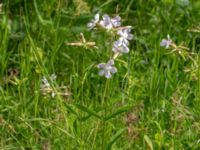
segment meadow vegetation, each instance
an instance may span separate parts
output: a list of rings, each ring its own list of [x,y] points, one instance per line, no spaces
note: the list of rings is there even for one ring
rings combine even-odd
[[[194,0],[65,0],[2,0],[0,4],[0,149],[5,150],[108,150],[141,150],[145,149],[156,150],[200,150],[200,144],[200,34],[200,0]],[[112,17],[119,15],[122,20],[122,24],[132,26],[133,39],[129,43],[129,52],[116,58],[115,63],[117,70],[109,79],[99,75],[98,64],[109,60],[112,49],[112,39],[107,31],[88,30],[87,25],[97,13],[101,16],[107,14]],[[169,47],[165,45],[168,39]],[[169,40],[166,35],[170,35]]]

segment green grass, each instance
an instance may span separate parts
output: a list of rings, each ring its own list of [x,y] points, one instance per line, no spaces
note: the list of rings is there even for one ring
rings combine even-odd
[[[76,0],[72,1],[60,0],[3,0],[3,6],[0,15],[0,149],[5,150],[38,150],[58,150],[107,150],[111,149],[115,150],[151,149],[157,150],[200,150],[200,72],[199,68],[200,62],[200,33],[186,31],[192,28],[200,28],[200,0],[191,0],[184,5],[183,0],[111,0],[107,1],[93,0]],[[97,64],[108,60],[110,52],[110,43],[108,34],[88,31],[86,26],[96,13],[114,15],[118,6],[118,13],[123,19],[123,25],[133,25],[134,40],[130,44],[130,52],[126,55],[121,56],[116,62],[118,72],[109,80],[98,76]],[[66,97],[60,96],[43,95],[40,90],[41,80],[43,76],[49,77],[54,72],[57,76],[56,82],[50,84],[55,91],[60,92],[59,86],[65,85],[71,95]],[[170,51],[160,46],[160,42],[168,33],[176,44],[183,43],[193,53],[191,61],[186,54],[185,60],[177,53],[166,54]],[[85,36],[86,40],[96,42],[99,49],[86,49],[82,47],[69,46],[64,43],[78,42],[81,31]]]

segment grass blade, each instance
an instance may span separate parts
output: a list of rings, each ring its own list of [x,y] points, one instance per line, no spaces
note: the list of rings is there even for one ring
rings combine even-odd
[[[101,117],[100,116],[96,114],[97,113],[84,106],[79,104],[74,105],[79,109],[85,112],[86,112],[91,115],[99,119],[101,119]]]
[[[73,114],[77,116],[78,116],[77,112],[75,111],[72,105],[65,103],[64,104],[65,106],[68,110],[69,111]]]
[[[148,146],[150,150],[153,150],[153,145],[151,139],[146,135],[144,135],[144,139]]]
[[[109,120],[125,112],[126,112],[131,108],[133,107],[131,106],[125,106],[118,109],[118,110],[111,114],[105,117],[104,118],[105,121]]]
[[[106,148],[106,150],[110,150],[112,146],[117,140],[118,139],[119,139],[122,134],[126,129],[127,128],[122,128],[124,129],[119,130],[111,139],[107,145]]]

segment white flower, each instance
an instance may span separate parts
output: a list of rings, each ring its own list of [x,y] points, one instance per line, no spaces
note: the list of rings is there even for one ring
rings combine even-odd
[[[48,87],[50,87],[50,85],[46,77],[42,77],[41,82],[42,80],[41,88]]]
[[[89,29],[90,30],[94,28],[99,21],[100,15],[98,14],[96,14],[94,18],[95,19],[90,20],[92,21],[88,23],[87,26]]]
[[[160,46],[167,48],[170,48],[168,47],[172,44],[172,40],[171,40],[169,35],[167,35],[167,39],[162,39],[162,42],[161,40]]]
[[[120,39],[119,40],[114,42],[112,49],[113,52],[118,53],[116,52],[123,53],[128,53],[129,51],[129,49],[128,44],[123,43]]]
[[[133,35],[129,32],[131,32],[131,26],[127,27],[129,28],[125,28],[118,31],[117,33],[120,37],[119,40],[124,44],[128,45],[129,42],[128,41],[133,39]]]
[[[57,93],[52,92],[51,94],[52,98],[54,98],[56,94]]]
[[[112,66],[114,65],[114,60],[110,59],[112,60],[110,60],[106,63],[101,63],[96,66],[100,69],[99,74],[100,76],[104,76],[108,79],[112,77],[112,73],[113,74],[117,72],[117,68]]]
[[[118,27],[121,26],[121,17],[119,16],[117,16],[113,18],[112,17],[111,21],[114,27]]]
[[[106,14],[102,16],[103,20],[100,21],[100,25],[105,28],[108,29],[108,30],[113,28],[113,25],[110,17]]]
[[[121,24],[121,20],[120,16],[117,16],[113,18],[111,18],[106,14],[101,17],[104,19],[100,21],[100,25],[104,28],[109,30],[113,28],[114,27],[119,27]]]

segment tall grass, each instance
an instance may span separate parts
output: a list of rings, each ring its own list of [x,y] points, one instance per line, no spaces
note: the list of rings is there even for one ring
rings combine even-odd
[[[118,149],[172,149],[200,149],[200,81],[199,60],[200,38],[199,28],[200,18],[200,2],[193,0],[163,0],[159,1],[153,0],[125,0],[121,1],[113,0],[106,1],[92,0],[76,0],[72,1],[58,0],[4,0],[2,10],[0,14],[0,149],[4,150],[11,149],[68,149],[93,149],[101,150]],[[117,59],[116,64],[118,71],[110,80],[98,76],[97,63],[108,61],[110,50],[110,42],[108,34],[87,31],[86,25],[97,12],[101,14],[120,15],[123,20],[123,24],[130,24],[133,28],[132,32],[134,39],[130,44],[131,49],[128,55],[124,55]],[[160,42],[168,33],[175,43],[182,43],[190,49],[192,60],[187,56],[185,60],[177,52],[168,54],[170,50],[160,47]],[[89,49],[66,45],[66,43],[81,41],[79,37],[81,31],[87,40],[96,42],[99,49]],[[42,77],[46,77],[50,83],[51,87],[57,95],[52,98],[51,93],[43,94],[41,90]],[[54,73],[57,77],[55,81],[50,80],[50,76]],[[58,94],[62,92],[67,93],[67,97]],[[59,88],[65,86],[65,91]]]

